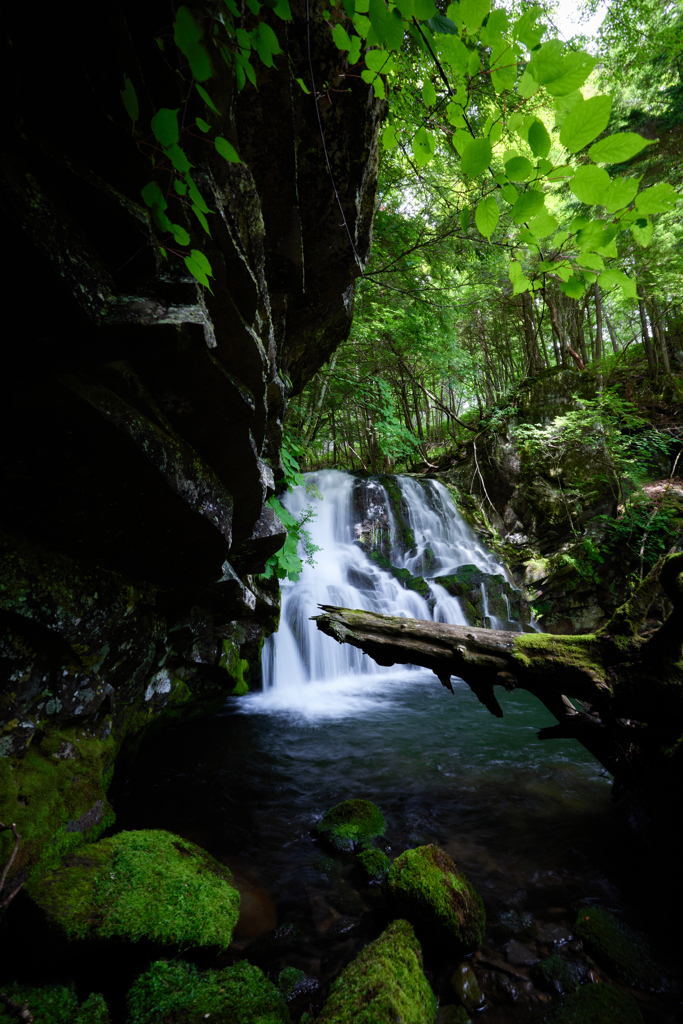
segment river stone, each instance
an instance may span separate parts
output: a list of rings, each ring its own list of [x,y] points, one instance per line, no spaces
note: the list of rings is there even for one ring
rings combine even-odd
[[[540,988],[551,993],[566,994],[575,990],[578,985],[584,981],[587,975],[587,965],[581,961],[569,960],[556,953],[532,967],[531,975],[534,983]]]
[[[317,1020],[317,1024],[378,1024],[382,1022],[399,1021],[403,1024],[432,1024],[436,1011],[436,999],[424,975],[421,948],[411,925],[406,920],[395,920],[378,938],[363,949],[332,985],[329,996]]]
[[[117,936],[134,942],[144,938],[163,943],[181,943],[192,946],[216,945],[224,948],[230,943],[239,912],[240,897],[230,871],[199,847],[166,831],[151,830],[124,832],[79,848],[78,854],[62,857],[62,866],[36,873],[27,888],[31,897],[45,913],[50,921],[69,938],[107,939]]]
[[[358,860],[362,866],[364,872],[370,882],[381,882],[389,870],[391,865],[389,859],[383,851],[375,848],[371,848],[361,852],[358,856]]]
[[[157,961],[134,983],[128,995],[128,1024],[203,1024],[207,1020],[219,1021],[223,1024],[290,1024],[290,1015],[282,995],[257,966],[242,961],[221,970],[198,971],[194,964],[177,961]]]
[[[539,958],[536,954],[525,945],[514,939],[507,944],[506,957],[508,962],[515,966],[529,966],[538,962]]]
[[[663,969],[655,963],[644,940],[605,909],[600,907],[584,907],[579,910],[574,932],[594,959],[610,973],[615,975],[627,983],[654,992],[665,992],[671,986]]]
[[[352,851],[355,845],[365,845],[384,833],[386,824],[383,814],[375,804],[367,800],[357,799],[345,801],[332,807],[317,825],[317,833],[339,851]]]
[[[551,1024],[643,1024],[643,1017],[637,1004],[630,994],[609,984],[595,983],[582,985],[571,995],[551,1018]]]
[[[383,891],[396,914],[409,919],[423,940],[453,946],[459,949],[471,949],[479,945],[484,937],[485,913],[481,899],[471,884],[446,853],[436,845],[430,844],[405,851],[395,860],[389,873],[383,884]]]
[[[462,962],[456,968],[450,979],[452,988],[465,1009],[469,1012],[473,1012],[482,1008],[486,1000],[480,988],[475,974],[469,964]]]

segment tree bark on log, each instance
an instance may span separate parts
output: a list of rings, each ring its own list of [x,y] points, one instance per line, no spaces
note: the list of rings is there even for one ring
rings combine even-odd
[[[429,668],[452,693],[451,676],[462,677],[480,701],[496,718],[504,715],[493,689],[499,685],[510,691],[520,687],[535,695],[558,721],[557,725],[539,730],[538,739],[575,738],[614,776],[614,796],[649,785],[651,779],[673,770],[683,775],[683,552],[663,559],[601,631],[591,635],[563,636],[511,632],[439,623],[322,605],[323,614],[313,618],[320,630],[338,641],[358,647],[383,666],[404,662]],[[638,629],[660,584],[674,605],[671,615],[655,634],[639,636]]]

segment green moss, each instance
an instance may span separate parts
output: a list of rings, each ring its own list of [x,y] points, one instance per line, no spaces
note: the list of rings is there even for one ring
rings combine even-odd
[[[361,852],[357,857],[370,881],[381,881],[390,869],[390,861],[384,852],[378,849],[371,848]]]
[[[383,814],[375,804],[367,800],[357,799],[345,801],[331,808],[317,825],[317,830],[320,835],[336,848],[343,851],[351,851],[356,844],[364,844],[385,833],[386,824]]]
[[[229,694],[233,696],[242,696],[249,692],[249,685],[245,676],[248,676],[250,671],[249,662],[239,657],[239,647],[232,641],[224,639],[222,643],[223,651],[219,663],[223,667],[234,682],[234,686]]]
[[[180,961],[156,961],[134,984],[128,995],[128,1024],[203,1024],[206,1019],[219,1021],[223,1024],[289,1024],[290,1016],[281,995],[260,969],[243,961],[219,971],[199,972],[194,965]]]
[[[233,883],[230,871],[197,846],[167,832],[151,831],[125,832],[82,848],[77,854],[64,858],[61,867],[35,873],[28,886],[29,894],[45,912],[50,920],[71,938],[107,938],[118,935],[134,942],[146,936],[160,942],[181,942],[193,945],[229,945],[239,912],[239,894]]]
[[[332,986],[327,1000],[317,1020],[319,1024],[387,1024],[391,1021],[399,1021],[403,1024],[432,1024],[436,1010],[436,999],[424,975],[420,945],[410,924],[402,919],[392,923],[377,940],[365,947],[352,963],[348,965]]]
[[[278,977],[278,987],[285,1001],[292,996],[297,985],[306,977],[304,972],[292,966],[286,966],[280,973]]]
[[[532,968],[531,974],[535,984],[540,988],[552,993],[565,994],[572,992],[584,979],[586,975],[586,969],[584,965],[569,961],[555,953],[546,959],[541,961]]]
[[[28,1000],[28,1008],[36,1024],[73,1024],[77,1009],[77,1000],[73,989],[60,985],[51,985],[40,987],[13,984],[2,988],[4,992],[12,1001],[20,1005]],[[17,1017],[0,1003],[0,1024],[16,1024]]]
[[[467,949],[480,945],[483,938],[485,919],[483,903],[473,887],[447,854],[436,845],[429,845],[406,851],[397,858],[383,884],[383,890],[398,915],[408,918],[425,940],[444,943]]]
[[[569,996],[563,1005],[551,1018],[552,1024],[643,1024],[643,1019],[639,1008],[633,997],[626,992],[608,984],[597,983],[583,985],[576,992]]]
[[[91,993],[83,1003],[79,1009],[75,1019],[74,1024],[111,1024],[111,1021],[108,1008],[103,996],[99,993]]]
[[[583,942],[589,952],[601,966],[627,983],[653,991],[665,991],[668,987],[667,980],[662,969],[655,964],[643,940],[604,908],[587,906],[579,911],[574,932]]]

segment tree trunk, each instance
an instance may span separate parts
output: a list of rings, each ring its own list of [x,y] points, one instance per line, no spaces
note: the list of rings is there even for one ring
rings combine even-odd
[[[328,606],[315,619],[321,632],[361,649],[383,666],[406,662],[431,669],[449,690],[451,675],[461,676],[490,713],[501,718],[503,713],[494,693],[494,685],[510,691],[520,687],[534,694],[556,718],[559,725],[539,730],[539,739],[576,737],[614,776],[615,796],[627,790],[647,787],[649,777],[671,769],[683,777],[683,758],[675,752],[683,729],[683,552],[661,560],[629,600],[595,636],[561,636],[517,633],[446,624]],[[673,604],[672,613],[661,628],[648,638],[636,635],[660,584]],[[579,710],[571,700],[581,703]]]
[[[594,287],[594,291],[596,311],[595,355],[595,361],[598,362],[602,361],[603,351],[602,298],[599,286],[596,280]]]
[[[641,286],[638,286],[638,303],[641,326],[642,337],[647,359],[649,370],[652,377],[656,377],[657,369],[656,360],[648,330],[645,306],[643,299],[643,290]]]

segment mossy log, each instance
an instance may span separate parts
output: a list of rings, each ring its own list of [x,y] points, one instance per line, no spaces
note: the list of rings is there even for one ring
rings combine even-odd
[[[451,676],[460,676],[495,717],[504,715],[493,689],[499,685],[510,691],[520,687],[534,694],[557,719],[558,725],[539,730],[539,739],[576,738],[614,775],[615,795],[645,785],[649,775],[674,768],[680,775],[683,750],[683,553],[670,556],[657,566],[626,605],[619,609],[604,629],[594,634],[571,636],[525,634],[389,616],[366,611],[321,605],[324,614],[314,617],[319,629],[337,640],[360,648],[379,664],[410,663],[430,668],[451,691]],[[637,634],[658,585],[662,586],[674,607],[669,619],[652,635]]]

